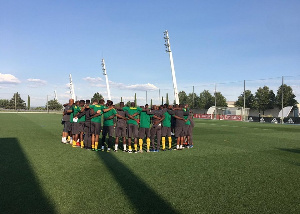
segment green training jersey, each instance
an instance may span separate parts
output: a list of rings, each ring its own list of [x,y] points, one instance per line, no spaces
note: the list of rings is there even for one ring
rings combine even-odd
[[[85,122],[86,121],[86,117],[84,114],[82,117],[78,118],[78,122]],[[83,107],[79,107],[80,109],[80,113],[82,109],[83,108],[85,107]]]
[[[123,110],[127,112],[127,114],[132,115],[136,113],[140,114],[142,111],[143,110],[139,107],[123,107]],[[127,119],[127,124],[131,124],[138,125],[138,124],[135,120],[129,119],[128,121]],[[137,115],[133,118],[138,119],[138,115]]]
[[[99,114],[102,114],[96,117],[93,117],[91,120],[91,122],[101,123],[102,117],[103,110],[102,112],[102,110],[106,107],[102,105],[98,105],[98,104],[96,105],[90,105],[90,109],[93,109],[95,114],[97,114],[95,113],[99,110],[101,110],[101,113]]]
[[[79,106],[74,105],[72,108],[73,112],[71,113],[74,114],[70,117],[70,121],[73,122],[74,122],[73,119],[77,113],[79,113],[81,109],[80,108]],[[77,122],[79,122],[78,120]]]
[[[185,125],[190,125],[191,123],[189,119],[186,123],[185,121]],[[187,115],[183,117],[185,118],[183,119],[187,120],[189,116]],[[182,110],[186,112],[190,110],[187,108],[186,110],[185,108]]]
[[[147,112],[142,111],[140,114],[140,128],[150,128],[151,120],[152,115],[147,114]]]
[[[103,116],[104,118],[103,126],[113,126],[114,124],[114,118],[107,120],[104,119],[106,118],[107,118],[111,116],[118,114],[117,113],[115,109],[113,109],[109,110],[110,111],[104,113]]]
[[[172,117],[167,110],[164,114],[165,118],[162,122],[162,126],[165,127],[171,127],[171,117]]]

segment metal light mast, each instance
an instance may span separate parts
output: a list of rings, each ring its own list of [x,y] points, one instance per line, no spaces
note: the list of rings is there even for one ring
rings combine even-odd
[[[175,74],[175,70],[174,65],[172,52],[171,50],[169,38],[169,37],[167,29],[164,33],[164,35],[166,51],[167,52],[169,53],[170,61],[171,70],[172,74],[173,84],[174,91],[175,103],[178,104],[179,104],[179,99],[178,94],[177,83]]]
[[[57,94],[55,89],[54,92],[54,100],[58,101],[56,100],[58,100]]]
[[[72,81],[72,77],[70,73],[69,77],[70,81],[70,91],[71,97],[75,102],[76,100],[76,98],[74,90],[74,86]]]
[[[107,89],[108,99],[111,100],[111,97],[109,85],[108,78],[106,70],[105,63],[104,59],[102,59],[102,65],[103,75],[104,75],[106,79],[106,83]]]

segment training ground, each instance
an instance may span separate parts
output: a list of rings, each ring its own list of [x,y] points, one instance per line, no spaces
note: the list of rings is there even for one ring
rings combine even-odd
[[[154,153],[130,154],[119,151],[118,153],[94,152],[60,143],[62,130],[61,115],[55,114],[36,114],[9,113],[0,115],[0,213],[156,213],[300,213],[300,126],[294,125],[267,124],[243,122],[206,120],[195,119],[194,138],[194,148],[180,151],[170,151]]]

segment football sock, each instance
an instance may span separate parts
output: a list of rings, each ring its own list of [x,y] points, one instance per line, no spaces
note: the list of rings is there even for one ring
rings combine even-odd
[[[134,144],[134,150],[138,151],[137,150],[137,144]]]
[[[104,146],[102,146],[101,149],[104,150]]]
[[[81,142],[81,148],[85,147],[84,146],[84,144],[82,140]]]
[[[95,145],[93,143],[92,145],[92,149],[95,149]]]
[[[128,145],[124,144],[123,145],[123,150],[126,151],[126,146]]]
[[[150,148],[150,138],[147,138],[146,140],[147,146],[147,150],[151,149]]]
[[[176,148],[179,149],[179,145],[177,145]]]
[[[162,137],[162,149],[165,150],[165,137]]]
[[[130,151],[131,150],[132,150],[131,146],[128,146]]]
[[[118,150],[118,144],[115,144],[115,150]]]
[[[184,146],[180,145],[180,149],[184,148],[182,147]]]
[[[144,139],[139,139],[139,144],[140,150],[142,150],[143,140]]]
[[[76,142],[77,141],[73,140],[73,145],[71,146],[76,147]]]
[[[173,148],[172,147],[172,138],[170,137],[168,137],[169,145],[169,149]]]
[[[68,141],[70,141],[70,136],[68,136]]]
[[[98,142],[95,142],[95,149],[98,149]]]

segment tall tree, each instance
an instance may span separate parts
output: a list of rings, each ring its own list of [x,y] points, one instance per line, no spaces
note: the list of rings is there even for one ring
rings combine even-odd
[[[165,104],[164,103],[164,100],[162,95],[161,105]]]
[[[186,104],[187,103],[187,99],[188,99],[187,95],[185,91],[180,91],[178,94],[179,99],[179,103],[182,104]]]
[[[255,98],[251,91],[250,90],[246,90],[245,93],[245,107],[248,108],[254,108],[255,104]],[[234,104],[235,106],[240,107],[244,107],[244,93],[242,93],[238,98],[238,99]]]
[[[298,103],[296,99],[294,98],[296,97],[294,93],[293,92],[292,87],[285,84],[283,84],[278,88],[276,97],[275,98],[276,102],[276,106],[280,108],[281,110],[282,106],[282,87],[283,89],[283,107],[290,106],[296,106]]]
[[[28,94],[28,98],[27,107],[29,111],[30,109],[30,96]]]
[[[170,105],[169,104],[169,100],[168,93],[166,93],[166,104]]]
[[[255,94],[255,103],[254,107],[260,111],[262,111],[264,115],[264,112],[264,111],[268,109],[273,109],[275,105],[275,95],[273,91],[274,90],[270,90],[269,87],[265,86],[262,88],[258,88],[256,93]]]
[[[196,93],[192,94],[194,93],[189,93],[187,97],[187,105],[188,103],[189,107],[194,108],[198,108],[199,106],[199,98]]]
[[[48,109],[51,110],[55,110],[59,111],[62,110],[63,106],[55,99],[51,100],[49,100],[48,103]],[[47,107],[47,104],[46,105]]]
[[[25,109],[26,107],[25,101],[21,99],[21,97],[19,93],[17,93],[19,92],[15,93],[9,102],[8,106],[6,107],[9,109],[15,109],[16,106],[16,109]]]
[[[204,90],[204,91],[200,93],[198,104],[198,107],[201,109],[208,109],[212,106],[214,106],[214,98],[210,93],[208,90]]]
[[[215,93],[216,99],[216,105],[220,107],[227,107],[228,105],[226,101],[226,98],[220,93],[222,92],[217,92]],[[213,98],[214,100],[214,97]]]
[[[7,99],[0,99],[0,108],[8,108],[9,104],[9,100]]]
[[[97,92],[98,93],[95,93],[91,99],[92,104],[96,99],[99,103],[100,98],[101,99],[103,99],[103,96]]]

